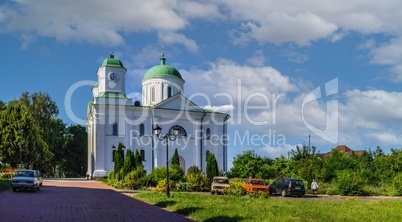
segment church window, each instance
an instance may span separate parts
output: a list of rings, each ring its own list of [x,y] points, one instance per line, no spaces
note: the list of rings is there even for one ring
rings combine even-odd
[[[145,127],[143,123],[141,123],[140,126],[140,136],[144,136],[145,131]]]
[[[187,136],[187,132],[186,131],[183,127],[177,125],[175,126],[170,128],[169,133],[170,135],[174,135],[174,127],[178,127],[179,133],[178,131],[178,136]]]
[[[140,156],[142,161],[145,161],[145,152],[142,148],[140,151]]]
[[[168,90],[168,97],[169,99],[172,95],[172,89],[169,85]]]
[[[118,124],[115,122],[112,126],[112,134],[113,136],[117,136],[118,134]]]
[[[211,132],[210,128],[207,128],[206,131],[206,139],[209,140],[211,136]]]
[[[151,102],[155,102],[155,87],[152,87],[151,90]]]

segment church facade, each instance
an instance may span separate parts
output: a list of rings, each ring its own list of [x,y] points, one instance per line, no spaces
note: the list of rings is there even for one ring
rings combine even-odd
[[[228,114],[206,110],[198,106],[184,96],[184,80],[177,69],[166,64],[166,59],[163,53],[160,59],[160,64],[156,65],[148,70],[141,81],[142,93],[142,101],[134,101],[126,96],[125,88],[126,70],[122,62],[114,57],[112,52],[109,57],[105,59],[97,71],[97,84],[92,89],[93,99],[89,102],[86,122],[88,131],[88,174],[93,178],[104,177],[114,169],[113,155],[119,143],[123,144],[125,151],[130,148],[134,153],[137,149],[140,153],[145,170],[149,173],[155,168],[168,164],[177,148],[181,167],[186,173],[188,168],[195,165],[205,172],[208,153],[213,153],[218,163],[218,169],[227,172],[227,123],[230,117]],[[156,127],[161,127],[161,137],[165,135],[173,135],[173,128],[178,129],[179,133],[176,138],[172,137],[173,141],[166,139],[161,141],[152,133]]]

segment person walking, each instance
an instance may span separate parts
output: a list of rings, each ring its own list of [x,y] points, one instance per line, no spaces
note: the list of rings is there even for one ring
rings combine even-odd
[[[311,184],[311,188],[312,190],[313,196],[317,196],[317,191],[319,187],[316,181],[313,179]]]

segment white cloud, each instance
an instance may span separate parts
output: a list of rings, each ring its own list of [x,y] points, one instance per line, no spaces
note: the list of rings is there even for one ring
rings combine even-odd
[[[248,59],[247,58],[247,63],[248,63],[254,66],[263,66],[266,60],[266,56],[265,58],[263,50],[258,50],[254,52],[255,56]]]
[[[398,105],[402,103],[402,92],[388,92],[381,90],[375,90],[361,91],[356,89],[345,93],[346,99],[346,103],[339,105],[340,121],[340,139],[341,139],[340,143],[354,145],[358,147],[364,144],[373,144],[373,146],[381,145],[382,146],[388,146],[397,144],[401,144],[400,123],[402,120],[402,108]]]
[[[141,31],[163,30],[168,31],[176,31],[185,27],[188,22],[179,16],[174,10],[178,6],[176,1],[170,1],[158,0],[154,1],[126,0],[115,2],[100,0],[95,1],[91,0],[84,1],[80,0],[72,0],[68,1],[58,0],[38,0],[34,2],[30,1],[16,1],[12,8],[10,7],[2,11],[8,22],[3,25],[5,31],[12,32],[26,32],[34,35],[48,37],[53,37],[60,41],[69,41],[74,40],[113,46],[123,44],[124,40],[121,34],[126,32]]]
[[[193,53],[197,52],[199,49],[199,48],[197,44],[194,40],[187,38],[185,35],[171,32],[160,32],[159,35],[160,40],[164,43],[167,44],[171,44],[178,43],[184,45],[187,49],[189,51]]]
[[[355,149],[365,149],[362,144],[370,144],[374,147],[378,145],[387,146],[398,144],[401,139],[399,124],[402,120],[402,92],[390,92],[379,90],[371,90],[363,91],[358,89],[342,92],[338,95],[311,101],[304,108],[304,116],[302,116],[302,106],[304,98],[315,88],[305,80],[295,82],[270,66],[255,67],[240,65],[228,60],[221,59],[211,63],[210,70],[180,70],[186,82],[186,96],[190,98],[192,94],[203,92],[209,97],[213,104],[199,104],[209,108],[229,106],[228,113],[231,117],[229,131],[234,130],[239,134],[243,136],[248,133],[252,135],[265,135],[271,132],[276,134],[276,140],[282,134],[285,139],[285,144],[295,144],[303,142],[303,138],[308,134],[312,134],[312,144],[322,151],[327,151],[321,147],[335,147],[340,144],[347,144]],[[304,124],[303,119],[308,123],[318,129],[325,130],[327,126],[327,103],[333,101],[338,102],[339,122],[338,132],[332,132],[339,134],[339,141],[335,145],[316,135]],[[284,154],[291,149],[283,144],[263,143],[251,147],[263,148],[264,152],[274,156]],[[252,121],[266,122],[263,124],[256,124]],[[266,96],[264,101],[262,94]]]
[[[309,45],[311,41],[323,38],[328,37],[337,30],[337,26],[334,24],[326,21],[314,14],[308,12],[306,13],[299,13],[295,15],[290,15],[283,12],[273,12],[257,22],[248,22],[247,25],[251,31],[249,34],[259,42],[270,42],[280,44],[287,42],[294,42],[301,46]]]
[[[213,19],[217,18],[221,16],[218,7],[218,5],[212,2],[205,2],[193,1],[183,0],[185,1],[180,1],[178,9],[183,16],[187,18],[192,18],[192,19],[196,18],[209,19]]]
[[[402,64],[402,37],[398,37],[400,38],[395,38],[390,40],[390,41],[375,48],[372,48],[370,52],[371,52],[372,57],[371,59],[371,63],[375,64],[386,65],[390,67],[392,72],[394,73],[393,79],[391,80],[398,82],[402,82],[402,69],[400,64]]]

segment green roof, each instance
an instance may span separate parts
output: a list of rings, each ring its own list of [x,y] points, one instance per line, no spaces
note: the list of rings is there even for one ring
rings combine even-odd
[[[105,59],[102,64],[101,66],[108,66],[124,68],[123,63],[119,60],[115,58],[114,59],[114,55],[111,51],[109,58]]]
[[[108,92],[107,92],[103,92],[99,93],[98,97],[108,98],[112,98],[123,99],[127,97],[122,93]]]
[[[148,70],[144,76],[144,79],[149,78],[159,77],[168,76],[174,76],[178,78],[182,79],[182,77],[178,70],[175,68],[171,66],[165,64],[166,58],[165,59],[163,53],[162,56],[160,60],[161,64],[159,65],[157,65]]]

